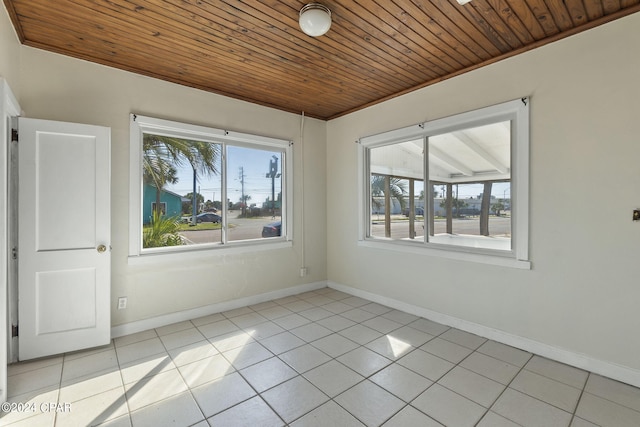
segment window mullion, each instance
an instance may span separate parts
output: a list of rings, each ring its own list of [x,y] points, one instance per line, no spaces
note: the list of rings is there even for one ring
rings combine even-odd
[[[227,144],[223,143],[221,151],[222,155],[221,164],[221,208],[222,216],[221,223],[222,221],[221,232],[221,244],[227,244],[228,211],[228,204],[227,185],[228,179],[227,160],[228,156],[227,149]]]
[[[362,217],[364,221],[365,226],[364,233],[364,237],[367,238],[371,237],[372,211],[372,203],[371,205],[372,197],[371,185],[370,158],[370,148],[363,148],[365,157],[364,164],[364,172],[363,170],[365,186],[364,197],[364,204],[365,208]]]
[[[425,197],[424,206],[423,219],[424,223],[423,226],[424,230],[423,243],[428,243],[433,221],[433,214],[432,199],[433,193],[431,184],[429,178],[429,137],[424,135],[423,142],[423,170],[424,172],[423,177],[424,199]]]

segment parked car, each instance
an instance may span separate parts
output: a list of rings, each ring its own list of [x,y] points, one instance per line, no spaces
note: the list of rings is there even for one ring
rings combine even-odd
[[[281,236],[281,221],[276,221],[278,222],[273,222],[265,225],[262,230],[262,237],[276,237]]]
[[[416,207],[415,210],[415,215],[418,216],[423,216],[424,214],[424,209],[421,207]],[[407,218],[409,215],[409,209],[404,209],[403,213]]]
[[[216,223],[221,223],[221,216],[220,216],[216,214],[207,212],[208,213],[202,213],[197,215],[196,218],[197,223],[207,222]]]

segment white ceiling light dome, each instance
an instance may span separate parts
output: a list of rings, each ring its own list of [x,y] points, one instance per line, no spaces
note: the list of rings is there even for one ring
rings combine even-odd
[[[299,23],[300,27],[304,33],[310,36],[315,37],[321,36],[328,32],[331,26],[331,12],[329,8],[319,3],[311,3],[306,5],[300,10]]]

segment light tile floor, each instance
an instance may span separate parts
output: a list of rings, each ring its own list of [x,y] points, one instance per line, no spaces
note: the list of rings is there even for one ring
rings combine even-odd
[[[513,426],[640,426],[640,389],[353,296],[326,288],[114,339],[110,346],[9,366],[9,400],[22,409],[0,417],[0,425],[21,426],[222,426],[416,426],[473,426],[490,427]]]

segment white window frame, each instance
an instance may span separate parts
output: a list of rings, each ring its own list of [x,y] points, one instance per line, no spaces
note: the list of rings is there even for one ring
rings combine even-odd
[[[139,115],[130,114],[130,179],[129,240],[129,263],[135,263],[152,261],[161,255],[163,261],[168,257],[179,259],[197,256],[208,256],[219,251],[232,252],[248,252],[258,250],[268,250],[281,247],[291,247],[293,238],[293,164],[292,141],[184,123]],[[142,215],[143,193],[142,166],[142,138],[145,133],[169,136],[193,140],[222,144],[221,174],[222,190],[221,200],[227,200],[226,146],[230,145],[248,148],[263,149],[274,149],[283,152],[281,168],[284,175],[282,183],[283,206],[282,211],[282,228],[281,237],[277,238],[227,241],[225,237],[227,212],[228,206],[222,202],[223,243],[218,243],[152,248],[142,248]]]
[[[401,251],[524,269],[530,269],[529,250],[529,112],[530,98],[526,97],[507,102],[370,136],[361,138],[358,142],[359,203],[359,246]],[[370,236],[370,173],[369,150],[377,147],[414,140],[422,138],[427,141],[429,137],[474,127],[496,123],[502,121],[511,121],[511,192],[512,214],[512,242],[510,251],[466,247],[425,242],[394,240]],[[424,182],[428,184],[428,156],[425,155]]]

